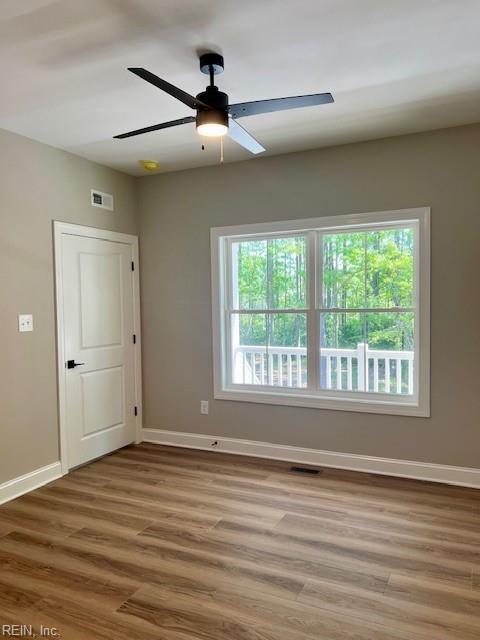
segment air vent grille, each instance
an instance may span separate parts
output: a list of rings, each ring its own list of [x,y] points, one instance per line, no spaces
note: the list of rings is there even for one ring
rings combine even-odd
[[[115,210],[114,209],[113,195],[93,189],[91,191],[91,206],[102,208],[111,211]]]

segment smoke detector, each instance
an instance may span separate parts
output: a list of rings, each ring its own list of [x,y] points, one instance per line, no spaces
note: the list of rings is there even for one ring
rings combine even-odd
[[[148,171],[152,172],[158,170],[160,167],[160,163],[154,160],[139,160],[139,164],[147,171]]]

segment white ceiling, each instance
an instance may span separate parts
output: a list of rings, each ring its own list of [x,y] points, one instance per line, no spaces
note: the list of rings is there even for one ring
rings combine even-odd
[[[0,127],[138,176],[145,171],[138,166],[138,159],[157,159],[165,172],[219,162],[218,140],[211,142],[203,152],[193,124],[123,140],[112,140],[114,134],[192,114],[184,105],[126,71],[126,66],[142,66],[193,94],[203,90],[208,80],[198,69],[197,51],[211,49],[225,55],[225,74],[216,77],[218,86],[228,93],[232,102],[332,91],[335,104],[242,119],[241,123],[273,154],[480,121],[480,0],[226,0],[1,0],[0,5]],[[248,159],[250,154],[227,139],[225,146],[225,161]]]

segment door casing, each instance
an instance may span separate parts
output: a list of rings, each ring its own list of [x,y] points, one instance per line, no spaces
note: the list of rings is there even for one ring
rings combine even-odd
[[[62,235],[71,235],[120,242],[131,246],[132,260],[134,264],[133,277],[134,330],[136,338],[136,344],[134,364],[135,392],[135,402],[137,409],[137,414],[135,419],[136,433],[136,443],[142,442],[142,391],[141,368],[141,329],[138,236],[58,221],[53,221],[53,229],[55,280],[56,328],[57,346],[57,372],[60,458],[62,474],[67,474],[69,469],[67,438],[66,401],[66,370],[65,365],[67,358],[64,339],[64,332],[65,328],[63,312]]]

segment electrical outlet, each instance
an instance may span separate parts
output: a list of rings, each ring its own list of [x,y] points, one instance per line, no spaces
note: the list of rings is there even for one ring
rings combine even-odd
[[[200,407],[200,413],[204,415],[207,415],[209,412],[209,402],[205,400],[201,400]]]
[[[30,314],[19,314],[18,319],[18,328],[19,332],[29,332],[33,331],[33,316]]]

